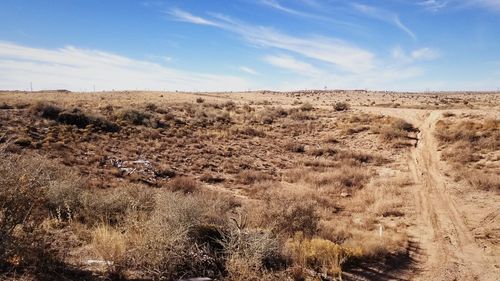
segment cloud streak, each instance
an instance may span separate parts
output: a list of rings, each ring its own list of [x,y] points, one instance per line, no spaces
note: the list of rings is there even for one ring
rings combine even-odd
[[[395,47],[392,51],[392,57],[397,60],[401,62],[407,63],[411,63],[419,61],[429,61],[433,60],[438,59],[441,55],[439,51],[435,49],[427,47],[417,49],[407,54],[401,47]]]
[[[414,40],[418,39],[417,38],[414,32],[404,24],[402,22],[397,14],[374,7],[358,3],[354,3],[353,6],[357,11],[369,17],[389,23],[395,26],[401,30],[409,36]]]
[[[419,5],[431,11],[436,12],[446,8],[464,8],[471,7],[484,8],[493,11],[500,12],[500,0],[425,0],[417,3]]]
[[[328,17],[316,14],[306,12],[293,9],[283,5],[277,0],[260,0],[258,3],[287,14],[299,17],[306,18],[314,20],[321,21],[358,29],[359,26],[350,22],[343,21],[335,19],[335,17]],[[302,4],[311,7],[315,9],[320,9],[321,5],[317,2],[313,0],[299,0]]]
[[[240,66],[238,69],[243,72],[251,75],[259,75],[259,73],[255,70],[252,68],[245,66]]]
[[[265,57],[264,56],[264,61],[274,66],[305,76],[315,76],[323,74],[322,71],[307,63],[302,61],[300,61],[291,56],[283,55],[270,55]]]
[[[70,46],[58,49],[46,49],[27,47],[13,43],[0,41],[0,89],[27,89],[31,81],[36,89],[49,89],[62,88],[72,90],[91,90],[94,84],[99,90],[128,90],[139,89],[162,90],[180,90],[191,91],[197,89],[211,91],[247,89],[249,85],[244,79],[234,76],[210,74],[182,71],[160,65],[152,62],[137,60],[102,51],[82,49]]]
[[[183,11],[181,19],[174,15],[174,19],[181,20],[185,19],[196,18],[197,20],[189,22],[194,24],[205,25],[205,22],[215,23],[210,25],[212,25],[239,35],[254,46],[273,48],[289,51],[306,57],[331,64],[344,71],[353,72],[361,72],[369,70],[373,68],[374,55],[370,52],[339,39],[330,37],[314,36],[306,36],[302,37],[294,36],[281,32],[269,27],[257,26],[239,22],[223,15],[215,15],[215,19],[204,19]]]
[[[184,22],[201,25],[215,26],[219,27],[219,24],[201,17],[196,16],[182,10],[178,9],[171,9],[166,13],[172,16],[173,18],[178,20]]]

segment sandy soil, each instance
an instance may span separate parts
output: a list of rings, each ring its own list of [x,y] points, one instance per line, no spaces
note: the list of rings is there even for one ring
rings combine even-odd
[[[459,203],[461,199],[450,193],[449,185],[453,184],[443,173],[443,166],[436,141],[433,135],[436,123],[442,115],[442,111],[434,111],[411,109],[384,109],[362,108],[360,110],[403,118],[417,126],[420,131],[416,148],[412,151],[410,165],[416,185],[414,189],[415,209],[417,220],[415,227],[411,230],[414,239],[422,250],[414,254],[421,263],[417,265],[419,269],[415,275],[409,278],[413,280],[497,280],[500,275],[499,251],[487,254],[486,246],[480,246],[477,242],[474,234],[467,223],[474,216],[480,216],[483,223],[490,223],[498,225],[498,206],[494,202],[498,202],[498,195],[492,195],[488,208],[481,208],[481,213],[477,214],[476,210],[479,206],[464,206]],[[472,113],[487,115],[496,115],[491,111],[476,111]],[[471,112],[466,110],[456,110],[457,114]]]

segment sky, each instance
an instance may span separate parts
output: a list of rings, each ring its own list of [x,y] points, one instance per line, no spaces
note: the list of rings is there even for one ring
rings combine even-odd
[[[0,90],[23,90],[64,89],[76,91],[127,90],[230,91],[256,90],[351,89],[414,91],[472,90],[500,90],[500,0],[392,0],[374,1],[304,0],[51,0],[1,0],[0,5]]]

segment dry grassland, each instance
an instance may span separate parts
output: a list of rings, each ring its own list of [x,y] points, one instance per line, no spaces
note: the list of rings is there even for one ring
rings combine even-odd
[[[498,212],[495,208],[500,189],[500,123],[498,117],[500,98],[499,93],[446,93],[418,94],[355,92],[334,92],[274,93],[162,93],[158,92],[88,93],[0,93],[0,278],[15,280],[173,280],[201,277],[223,280],[387,280],[399,275],[404,280],[424,277],[423,268],[432,262],[432,254],[416,229],[420,226],[419,206],[415,196],[422,177],[415,176],[412,155],[421,140],[421,117],[433,110],[442,113],[433,130],[439,146],[443,177],[453,185],[453,200],[464,200],[466,207],[476,211],[464,215],[471,223],[467,225],[498,268]],[[486,209],[477,210],[478,204],[486,204]],[[467,195],[480,196],[481,202]]]

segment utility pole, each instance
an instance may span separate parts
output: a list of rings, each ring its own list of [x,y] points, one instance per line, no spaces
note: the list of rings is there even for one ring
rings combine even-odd
[[[30,82],[30,91],[33,92],[32,82]]]
[[[95,93],[96,92],[95,87],[95,83],[93,86],[93,92]]]

